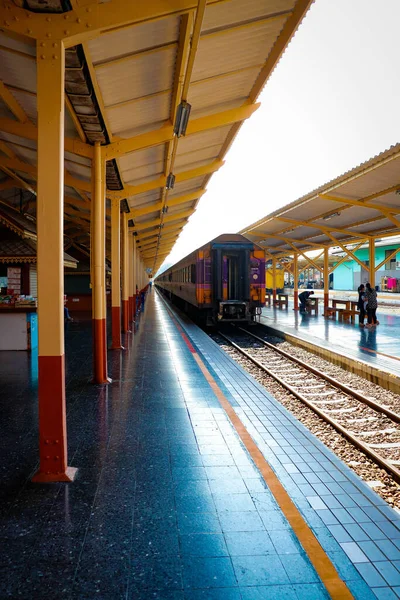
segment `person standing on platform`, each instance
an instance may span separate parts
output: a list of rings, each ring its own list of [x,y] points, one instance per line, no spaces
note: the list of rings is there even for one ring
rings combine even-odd
[[[357,306],[359,310],[359,325],[360,327],[364,327],[364,322],[366,314],[366,295],[365,288],[364,284],[361,284],[358,288],[358,295],[359,293]]]
[[[376,312],[378,304],[377,301],[377,294],[376,290],[371,287],[370,283],[366,283],[366,294],[367,308],[368,322],[366,326],[368,328],[374,327],[375,325],[380,324],[376,317]]]
[[[314,294],[314,292],[312,291],[305,291],[300,294],[299,294],[298,298],[300,302],[300,312],[306,312],[306,308],[307,302],[310,296]]]

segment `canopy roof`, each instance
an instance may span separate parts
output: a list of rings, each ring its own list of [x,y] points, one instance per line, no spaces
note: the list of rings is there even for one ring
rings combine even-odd
[[[20,239],[15,234],[10,232],[10,236],[4,235],[0,226],[0,263],[37,263],[37,252],[36,241],[33,239]],[[76,270],[78,261],[68,254],[64,252],[64,266]]]
[[[321,249],[327,247],[338,247],[398,235],[400,230],[400,144],[396,144],[384,152],[308,194],[239,231],[264,247],[270,255],[280,257],[293,254],[293,252]]]
[[[35,213],[37,151],[36,68],[35,35],[50,36],[61,28],[66,37],[65,188],[65,236],[89,247],[91,144],[97,140],[107,146],[107,198],[128,199],[131,228],[135,231],[145,266],[155,272],[169,253],[203,193],[212,174],[219,168],[243,121],[257,109],[256,99],[313,0],[171,0],[167,2],[127,2],[123,0],[71,0],[71,4],[62,0],[28,0],[10,4],[0,39],[0,197],[11,204],[28,204],[28,211]],[[185,138],[174,135],[177,109],[182,101],[190,102],[192,108]],[[175,186],[165,189],[169,173],[175,175]],[[36,10],[52,14],[51,18]]]
[[[36,248],[37,239],[36,228],[36,223],[34,218],[22,213],[7,205],[0,203],[0,261],[4,263],[9,262],[30,262],[35,263],[37,251]],[[64,266],[71,268],[76,269],[78,261],[64,251]]]

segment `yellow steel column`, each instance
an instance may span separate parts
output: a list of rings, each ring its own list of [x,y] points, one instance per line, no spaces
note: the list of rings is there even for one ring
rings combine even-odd
[[[40,462],[39,469],[32,479],[36,482],[72,481],[77,470],[67,466],[67,445],[65,391],[64,320],[63,217],[64,177],[64,86],[65,50],[63,44],[59,42],[52,43],[47,39],[37,41],[37,67],[38,157],[37,232],[38,322],[39,350],[38,366],[39,372],[38,390],[39,402],[39,448]]]
[[[120,236],[121,226],[120,201],[112,198],[111,205],[111,292],[112,296],[111,300],[112,308],[112,349],[123,349],[121,342],[121,277],[120,273],[121,269],[120,252],[121,234]]]
[[[324,289],[324,314],[326,314],[328,306],[329,306],[329,249],[325,247],[324,252],[324,265],[323,269]]]
[[[375,239],[371,238],[370,237],[369,244],[369,278],[370,278],[369,282],[372,288],[376,287],[375,286]]]
[[[129,330],[129,255],[128,222],[125,214],[123,214],[122,225],[122,242],[123,246],[122,277],[122,332],[126,334]]]
[[[106,321],[106,292],[105,269],[105,161],[102,157],[100,142],[95,142],[92,164],[92,224],[93,278],[92,289],[93,309],[92,313],[93,331],[93,360],[94,367],[93,382],[98,384],[109,383],[110,381],[107,376],[107,344]]]
[[[298,258],[298,254],[294,253],[293,257],[294,265],[294,310],[298,310]]]
[[[133,305],[134,289],[134,284],[133,280],[134,274],[134,252],[133,248],[134,244],[133,239],[133,234],[129,233],[129,275],[129,323],[131,323],[134,319]]]
[[[136,249],[136,257],[135,261],[136,271],[136,289],[135,287],[136,293],[136,312],[140,311],[140,295],[139,297],[140,289],[140,255],[138,249]]]
[[[132,309],[133,315],[133,321],[135,321],[136,315],[136,299],[137,277],[137,261],[136,259],[137,255],[136,240],[134,235],[132,235],[133,243],[133,257],[132,261],[133,265],[133,284],[132,288],[133,292],[133,305]]]
[[[277,291],[276,288],[276,258],[272,257],[272,290],[273,302],[273,306],[277,305],[276,304]]]

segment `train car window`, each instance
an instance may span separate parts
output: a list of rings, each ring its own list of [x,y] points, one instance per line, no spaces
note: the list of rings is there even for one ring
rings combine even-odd
[[[193,264],[191,266],[191,280],[190,278],[191,283],[196,283],[196,266],[197,265]]]

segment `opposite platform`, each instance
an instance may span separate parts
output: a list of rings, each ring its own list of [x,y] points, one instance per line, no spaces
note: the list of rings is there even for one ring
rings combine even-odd
[[[263,307],[260,322],[279,335],[288,335],[304,342],[308,347],[321,348],[320,355],[328,357],[330,352],[333,361],[347,368],[353,363],[359,363],[360,367],[351,369],[362,375],[368,375],[370,379],[398,393],[400,389],[400,339],[398,334],[400,330],[400,316],[385,313],[383,308],[378,308],[379,325],[371,329],[358,327],[358,316],[355,324],[326,318],[322,315],[323,307],[317,315],[294,311],[291,298],[288,309],[280,309],[273,307]]]

